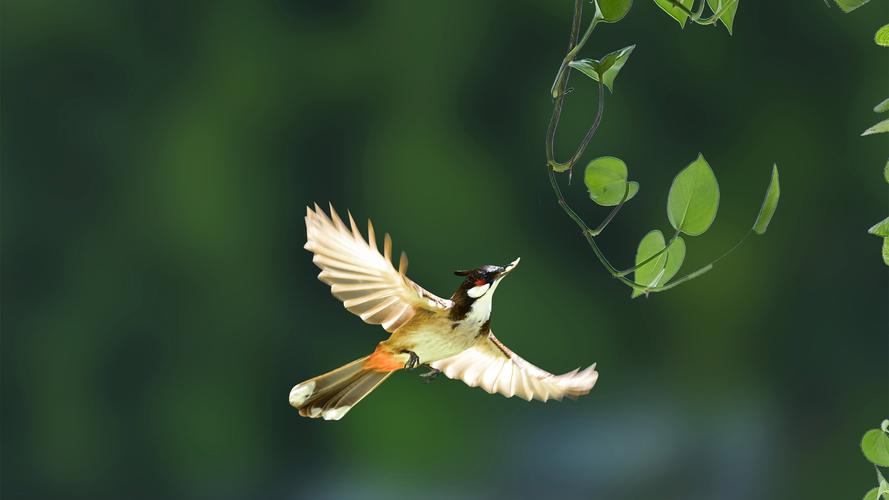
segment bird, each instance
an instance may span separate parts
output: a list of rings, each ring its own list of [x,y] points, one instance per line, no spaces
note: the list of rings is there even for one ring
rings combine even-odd
[[[332,294],[342,302],[344,307],[368,324],[379,325],[392,335],[377,345],[372,353],[336,369],[295,385],[289,393],[289,403],[304,417],[338,420],[396,371],[428,365],[427,381],[440,373],[491,393],[543,401],[568,397],[573,399],[589,393],[598,379],[596,364],[560,375],[554,375],[524,360],[504,345],[491,331],[491,314],[493,294],[502,281],[520,263],[518,258],[506,266],[490,265],[453,272],[463,279],[450,299],[443,299],[424,289],[406,276],[408,261],[405,252],[401,253],[397,270],[392,263],[392,239],[388,233],[384,234],[382,255],[379,250],[372,221],[368,220],[366,240],[360,232],[351,213],[347,211],[349,226],[342,220],[330,203],[328,215],[316,204],[306,210],[307,241],[304,248],[314,254],[313,261],[321,270],[317,278],[330,286]]]

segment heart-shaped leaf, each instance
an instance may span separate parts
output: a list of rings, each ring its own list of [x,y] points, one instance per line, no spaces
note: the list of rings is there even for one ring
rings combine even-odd
[[[632,5],[632,0],[596,0],[597,12],[600,18],[604,21],[610,23],[615,23],[621,20],[628,12]]]
[[[734,18],[737,11],[740,0],[735,0],[733,4],[727,7],[724,12],[720,15],[719,19],[731,35],[732,34]],[[719,13],[730,0],[707,0],[708,5],[715,15],[715,14]]]
[[[777,166],[773,164],[773,169],[771,179],[763,202],[760,211],[754,224],[753,229],[756,233],[761,235],[765,233],[777,207],[780,195],[780,187]]]
[[[614,206],[620,203],[628,189],[627,201],[635,196],[639,188],[638,182],[627,182],[627,168],[625,163],[617,157],[605,156],[590,161],[585,170],[584,181],[591,199],[596,203],[602,206]]]
[[[685,258],[686,248],[684,240],[678,236],[667,251],[638,268],[634,272],[634,282],[651,287],[661,286],[665,284],[677,274]],[[635,263],[638,265],[664,249],[666,245],[663,235],[660,230],[652,230],[643,237],[637,249]],[[632,299],[644,294],[646,292],[634,289],[631,295]]]
[[[865,433],[861,441],[861,449],[867,459],[872,463],[878,466],[889,467],[889,435],[880,429],[872,429]]]
[[[676,0],[675,2],[670,0],[654,0],[657,5],[669,15],[675,19],[683,29],[689,16],[687,12],[676,5],[678,3],[690,10],[693,6],[695,0]]]
[[[877,30],[875,34],[875,43],[880,46],[889,47],[889,24],[886,24]]]
[[[608,54],[600,60],[592,59],[584,59],[570,62],[569,66],[582,72],[582,73],[596,81],[601,81],[609,90],[613,92],[613,84],[615,79],[626,62],[636,45],[632,45]]]
[[[715,175],[704,157],[700,153],[698,158],[677,174],[672,183],[668,197],[667,208],[669,221],[674,228],[690,236],[696,236],[705,232],[710,226],[715,218],[718,208],[720,195],[719,188]]]

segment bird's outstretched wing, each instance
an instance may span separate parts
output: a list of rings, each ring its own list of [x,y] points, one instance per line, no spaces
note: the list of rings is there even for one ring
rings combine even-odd
[[[587,394],[591,390],[598,378],[598,373],[595,369],[595,364],[583,370],[578,369],[562,375],[553,375],[533,365],[511,351],[496,338],[493,333],[489,333],[472,347],[454,356],[431,363],[432,367],[441,371],[449,378],[462,380],[471,387],[479,386],[489,393],[497,392],[507,397],[517,396],[526,400],[537,399],[544,402],[550,399],[560,400],[565,396],[573,398]]]
[[[330,217],[316,204],[314,210],[308,207],[306,216],[307,242],[304,248],[314,253],[313,261],[321,270],[319,279],[331,286],[332,294],[342,301],[345,308],[357,315],[367,323],[382,325],[385,330],[392,332],[411,318],[418,309],[437,310],[450,307],[450,302],[427,291],[406,277],[407,261],[406,253],[402,252],[397,271],[391,262],[392,242],[388,232],[384,237],[384,253],[379,252],[372,223],[368,220],[368,240],[364,239],[350,213],[348,228],[330,205]]]

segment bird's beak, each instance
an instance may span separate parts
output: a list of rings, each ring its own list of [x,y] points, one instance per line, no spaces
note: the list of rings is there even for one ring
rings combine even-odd
[[[520,261],[519,257],[512,262],[504,268],[500,275],[500,278],[504,277],[514,269],[516,268]]]

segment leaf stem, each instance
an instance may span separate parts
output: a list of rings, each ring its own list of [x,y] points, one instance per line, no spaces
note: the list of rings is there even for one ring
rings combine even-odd
[[[567,85],[568,73],[561,79],[562,73],[561,66],[554,83],[555,89],[552,91],[554,99],[554,106],[550,121],[548,126],[545,145],[546,149],[547,164],[552,166],[555,162],[554,157],[554,141],[564,101],[564,90]],[[568,48],[569,52],[573,49],[576,43],[582,14],[582,0],[576,0]]]
[[[737,242],[731,248],[709,263],[701,268],[693,272],[686,275],[679,279],[661,287],[652,288],[647,291],[658,292],[667,290],[676,286],[684,282],[689,281],[711,270],[718,262],[732,253],[743,244],[753,231],[752,229],[749,229],[741,239]]]
[[[547,165],[559,173],[572,169],[574,165],[580,158],[600,125],[604,108],[604,90],[600,82],[598,105],[596,116],[593,123],[582,140],[577,149],[568,162],[559,162],[555,159],[554,148],[555,138],[564,102],[565,91],[570,73],[569,65],[582,47],[584,46],[600,19],[598,15],[594,16],[582,38],[578,42],[579,27],[582,16],[582,0],[576,0],[568,53],[564,58],[557,73],[551,92],[555,101],[553,110],[547,131],[546,142]]]
[[[592,231],[592,236],[597,236],[602,233],[607,226],[620,210],[623,207],[629,196],[630,188],[630,182],[625,182],[625,192],[619,204],[615,206],[609,214],[603,221],[596,229]]]
[[[658,251],[654,254],[647,258],[641,262],[625,270],[619,272],[620,276],[625,276],[631,273],[647,264],[661,255],[667,251],[681,233],[677,230],[667,243],[664,248]]]
[[[654,292],[654,293],[666,291],[685,282],[692,280],[709,271],[715,266],[709,264],[691,273],[690,273],[675,281],[663,286],[650,288],[646,289],[645,292]]]
[[[581,47],[588,39],[598,21],[598,17],[594,18],[579,44],[577,40],[582,13],[582,0],[576,0],[569,44],[569,51],[561,66],[557,75],[553,95],[555,99],[553,113],[548,127],[546,139],[547,169],[549,179],[558,203],[565,213],[578,226],[597,257],[611,275],[633,289],[644,290],[645,287],[617,274],[617,270],[607,259],[595,241],[594,236],[600,233],[614,217],[627,198],[629,186],[625,192],[624,199],[594,232],[585,222],[567,203],[556,178],[556,172],[568,170],[581,156],[599,127],[604,110],[604,88],[602,82],[600,82],[596,117],[578,149],[568,164],[560,164],[554,160],[554,140],[564,101],[565,91],[569,75],[566,71],[568,65]]]
[[[617,270],[608,260],[595,241],[594,231],[590,230],[588,226],[578,214],[568,205],[560,188],[553,169],[548,167],[548,176],[559,205],[570,219],[571,218],[580,229],[583,235],[599,260],[612,276],[631,288],[643,291],[647,289],[644,285],[641,285],[620,275]]]
[[[568,161],[563,163],[556,161],[550,156],[554,148],[555,131],[558,124],[558,116],[554,113],[550,123],[551,127],[551,136],[548,132],[548,139],[553,139],[547,141],[548,165],[554,170],[558,172],[570,171],[583,155],[601,123],[604,110],[604,86],[602,82],[599,82],[598,91],[597,113],[592,124],[578,146],[575,152]]]
[[[589,38],[600,18],[596,16],[590,23],[581,40],[577,43],[577,31],[579,28],[579,21],[572,22],[572,38],[571,36],[572,45],[569,46],[569,50],[561,63],[555,79],[551,88],[551,94],[555,99],[565,91],[559,88],[562,80],[568,71],[568,67],[581,48],[583,47]],[[581,11],[575,10],[576,19],[583,17],[578,13]]]

